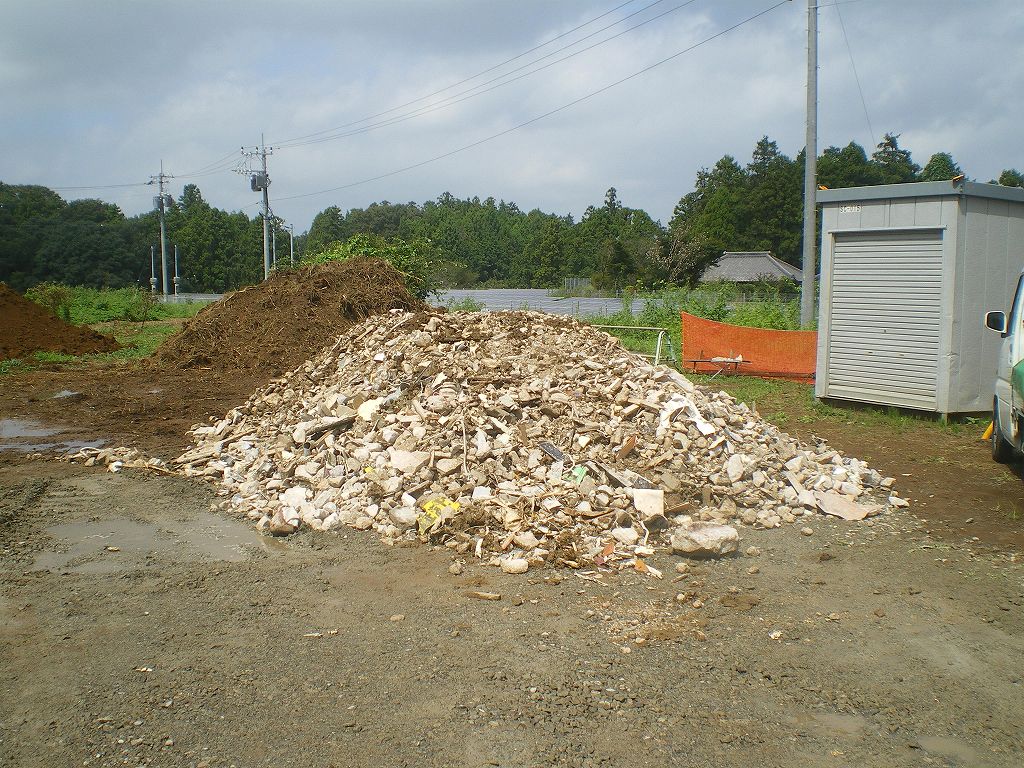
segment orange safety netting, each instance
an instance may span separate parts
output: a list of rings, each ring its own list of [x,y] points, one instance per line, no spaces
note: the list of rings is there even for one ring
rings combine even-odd
[[[744,327],[709,320],[682,312],[681,318],[682,352],[681,356],[683,369],[698,373],[723,373],[806,380],[814,377],[816,363],[817,331],[791,331]]]

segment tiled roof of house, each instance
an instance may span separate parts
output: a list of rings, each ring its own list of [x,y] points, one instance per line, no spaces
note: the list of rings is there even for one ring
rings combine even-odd
[[[701,282],[720,280],[739,282],[755,282],[762,278],[773,279],[788,278],[799,281],[801,276],[800,269],[773,257],[767,250],[758,252],[725,252],[716,264],[707,269],[701,278]]]

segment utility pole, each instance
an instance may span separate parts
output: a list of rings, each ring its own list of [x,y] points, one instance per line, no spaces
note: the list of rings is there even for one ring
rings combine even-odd
[[[247,150],[243,147],[241,151],[243,155],[249,158],[259,157],[261,161],[261,171],[257,172],[247,169],[240,172],[250,175],[250,182],[252,191],[262,191],[263,203],[263,247],[265,279],[269,277],[271,264],[271,250],[269,194],[268,189],[270,181],[267,169],[267,156],[273,153],[272,148],[266,147],[261,133],[261,143],[259,147]]]
[[[158,175],[150,177],[148,184],[158,184],[159,195],[154,199],[154,205],[160,213],[160,240],[162,275],[162,292],[164,297],[168,297],[168,269],[166,247],[166,224],[165,217],[166,209],[170,204],[170,195],[165,195],[164,186],[167,179],[174,178],[169,174],[164,174],[163,163],[161,159],[160,171]]]
[[[817,0],[808,0],[808,37],[805,160],[801,303],[801,326],[806,328],[812,323],[815,313],[816,220],[817,90]]]
[[[284,226],[286,230],[288,230],[290,238],[290,265],[294,265],[294,225],[289,224]]]
[[[276,270],[276,236],[277,224],[275,220],[272,227],[272,265]]]
[[[151,294],[155,294],[157,281],[156,277],[155,262],[155,245],[151,245],[151,273],[150,284]]]

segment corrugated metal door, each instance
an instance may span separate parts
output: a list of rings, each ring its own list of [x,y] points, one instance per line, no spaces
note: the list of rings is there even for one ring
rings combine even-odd
[[[827,396],[931,410],[935,409],[941,315],[942,271],[942,230],[918,232],[835,234],[831,280],[831,307],[828,346],[828,371]]]

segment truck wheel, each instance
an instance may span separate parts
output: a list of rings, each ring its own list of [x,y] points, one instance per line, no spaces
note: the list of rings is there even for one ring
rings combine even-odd
[[[1010,463],[1016,459],[1016,452],[1013,447],[1002,435],[1000,428],[998,412],[998,408],[996,405],[993,410],[993,428],[991,436],[991,450],[994,461],[1004,464]]]

